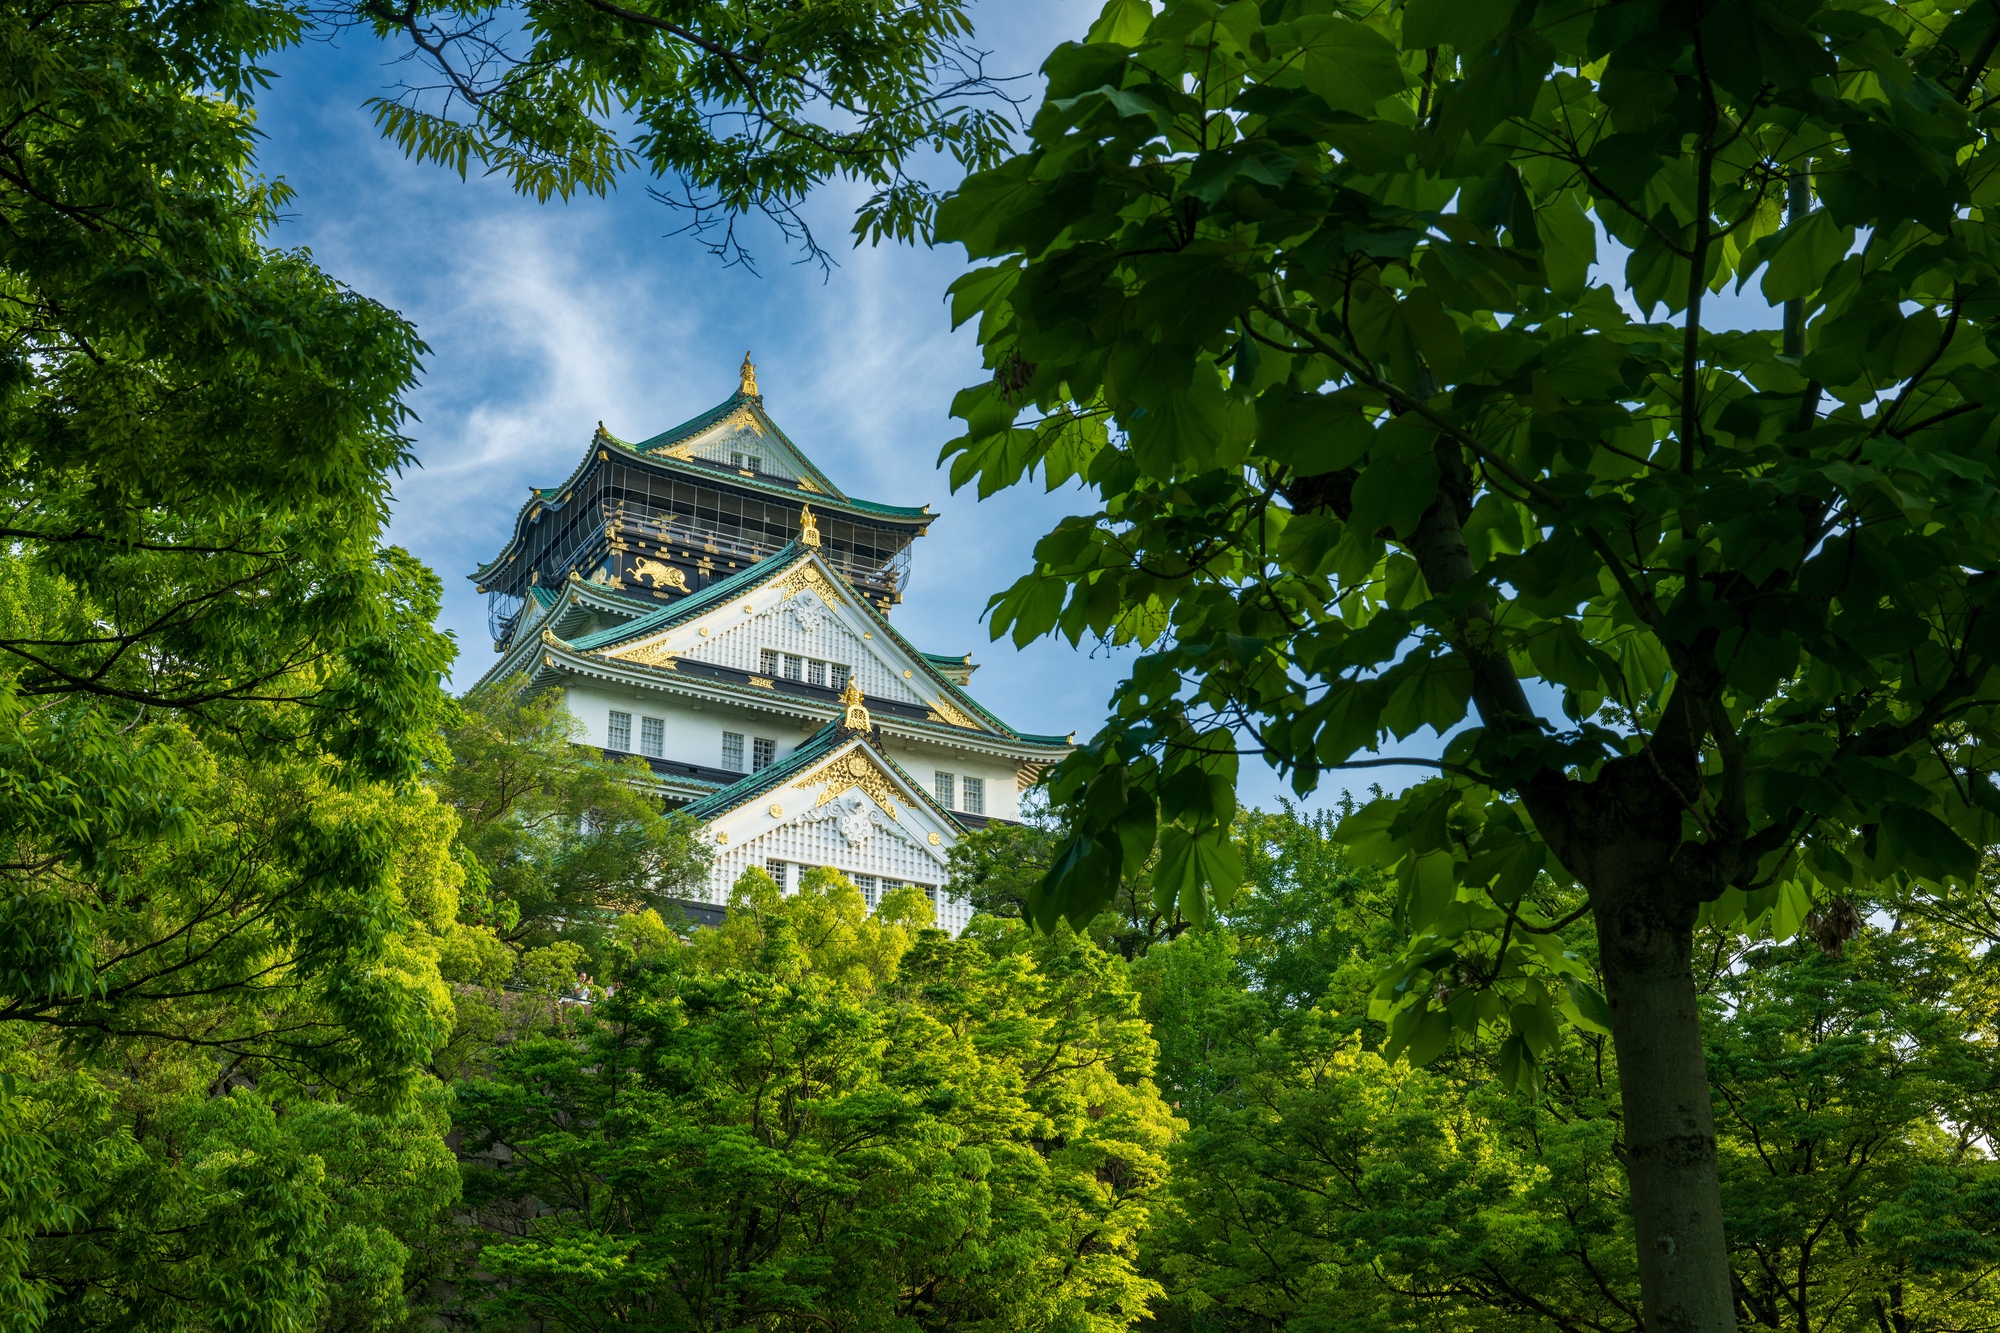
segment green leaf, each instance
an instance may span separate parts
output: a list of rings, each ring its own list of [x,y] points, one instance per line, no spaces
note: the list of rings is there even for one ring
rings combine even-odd
[[[1384,37],[1362,24],[1339,16],[1306,15],[1295,22],[1300,48],[1305,55],[1305,85],[1336,110],[1368,114],[1379,101],[1402,90],[1407,82],[1395,49]]]
[[[1563,301],[1576,301],[1586,289],[1590,269],[1597,259],[1596,227],[1574,193],[1565,190],[1536,213],[1536,222],[1543,244],[1543,260],[1553,294]]]
[[[1351,404],[1323,394],[1310,394],[1282,386],[1266,391],[1256,402],[1257,451],[1305,476],[1341,471],[1357,463],[1376,440],[1376,432],[1368,419]]]
[[[1089,29],[1085,40],[1091,43],[1107,43],[1131,47],[1138,45],[1145,35],[1155,15],[1150,0],[1109,0]]]
[[[1385,526],[1401,538],[1413,530],[1424,511],[1435,501],[1440,473],[1434,451],[1436,433],[1416,418],[1405,415],[1378,430],[1374,449],[1354,488],[1349,528],[1370,533]]]
[[[1611,1036],[1611,1017],[1606,999],[1593,985],[1578,979],[1571,979],[1567,984],[1568,997],[1573,1010],[1570,1016],[1577,1025],[1599,1035]]]
[[[1497,36],[1506,26],[1516,7],[1512,0],[1412,0],[1403,7],[1402,37],[1406,50],[1448,45],[1464,52],[1480,48]]]
[[[1892,861],[1931,879],[1951,877],[1969,881],[1977,874],[1980,856],[1941,820],[1927,810],[1892,802],[1882,808],[1880,815],[1882,826],[1887,835],[1885,853]]]
[[[1775,304],[1810,295],[1848,252],[1854,242],[1854,228],[1838,225],[1828,211],[1820,208],[1784,230],[1766,269],[1760,286],[1765,298]]]

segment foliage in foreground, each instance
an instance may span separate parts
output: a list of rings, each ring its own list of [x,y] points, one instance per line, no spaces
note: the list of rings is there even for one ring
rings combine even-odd
[[[1539,1087],[1561,1021],[1616,1034],[1626,1158],[1649,1325],[1725,1333],[1736,1324],[1694,979],[1696,929],[1824,909],[1910,881],[1965,883],[2000,833],[1994,738],[2000,726],[2000,265],[1994,60],[2000,17],[1988,3],[1418,0],[1403,4],[1111,0],[1085,39],[1056,48],[1027,145],[941,206],[937,230],[983,264],[953,285],[954,317],[977,320],[990,378],[958,395],[952,481],[990,494],[1039,467],[1051,489],[1079,479],[1099,502],[1040,541],[1032,570],[993,602],[994,634],[1095,636],[1143,645],[1105,727],[1053,774],[1052,794],[1076,824],[1034,905],[1038,920],[1089,921],[1159,843],[1150,883],[1161,907],[1200,918],[1241,879],[1230,836],[1237,752],[1261,754],[1305,791],[1393,737],[1448,735],[1435,778],[1361,813],[1347,832],[1361,860],[1396,868],[1409,941],[1395,990],[1394,1048],[1430,1058],[1459,1036],[1500,1039],[1516,1086]],[[1568,961],[1526,896],[1543,872],[1579,884],[1600,938],[1601,995]],[[1733,280],[1787,306],[1785,331],[1718,328],[1708,299]],[[1623,294],[1593,272],[1599,228],[1623,248]]]
[[[1159,1322],[1170,1329],[1637,1330],[1641,1325],[1627,1186],[1620,1161],[1617,1068],[1603,1036],[1573,1032],[1553,1045],[1543,1094],[1523,1099],[1496,1077],[1497,1042],[1463,1043],[1421,1069],[1384,1058],[1385,1027],[1367,1020],[1377,960],[1396,943],[1394,883],[1341,863],[1328,820],[1255,814],[1246,822],[1247,891],[1223,921],[1150,950],[1134,974],[1161,1049],[1160,1080],[1190,1126],[1173,1151],[1171,1200],[1146,1249],[1171,1294]],[[1719,1123],[1721,1187],[1737,1316],[1744,1327],[1836,1332],[2000,1329],[2000,1182],[1993,1087],[2000,1064],[2000,980],[1986,936],[1963,926],[1883,914],[1829,951],[1807,933],[1783,942],[1705,932],[1702,986]],[[1591,930],[1573,925],[1565,942],[1587,961],[1595,953]]]
[[[265,245],[285,191],[255,179],[250,154],[257,62],[301,31],[293,9],[227,0],[200,6],[60,5],[0,14],[0,21],[0,680],[0,1318],[12,1328],[291,1329],[336,1312],[403,1311],[403,1265],[433,1202],[456,1187],[440,1143],[443,1103],[420,1069],[453,1020],[436,961],[457,929],[448,817],[413,785],[450,707],[439,681],[451,655],[430,573],[382,541],[390,481],[408,459],[401,395],[414,381],[420,344],[404,320],[341,286],[304,256]]]
[[[685,943],[642,913],[620,927],[627,963],[613,992],[575,1030],[526,1037],[497,1054],[493,1075],[462,1090],[459,1117],[475,1162],[466,1191],[488,1233],[478,1266],[494,1279],[482,1317],[584,1328],[780,1330],[946,1328],[1124,1330],[1143,1317],[1158,1288],[1135,1271],[1137,1240],[1159,1193],[1175,1122],[1150,1081],[1154,1050],[1119,962],[1073,934],[1046,940],[988,918],[957,942],[929,928],[930,906],[915,889],[891,893],[872,917],[857,889],[833,872],[813,871],[791,898],[753,869],[736,886],[729,925]]]

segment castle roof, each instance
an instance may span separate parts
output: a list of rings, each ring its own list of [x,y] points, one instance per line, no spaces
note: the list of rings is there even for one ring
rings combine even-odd
[[[492,558],[467,577],[483,581],[523,548],[528,524],[543,510],[559,511],[568,505],[593,463],[613,459],[754,496],[810,503],[820,512],[869,523],[906,529],[927,525],[934,517],[928,505],[912,508],[858,498],[845,493],[791,440],[766,411],[762,395],[746,387],[699,415],[636,443],[614,436],[600,424],[573,473],[555,486],[534,486],[518,512],[508,543]],[[757,467],[742,466],[753,459]]]

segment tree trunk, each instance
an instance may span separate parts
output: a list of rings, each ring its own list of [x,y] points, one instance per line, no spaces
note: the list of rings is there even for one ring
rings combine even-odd
[[[1736,1322],[1722,1217],[1713,1114],[1692,967],[1692,924],[1670,920],[1643,891],[1598,906],[1595,914],[1622,1096],[1626,1172],[1630,1188],[1647,1333],[1734,1333]]]

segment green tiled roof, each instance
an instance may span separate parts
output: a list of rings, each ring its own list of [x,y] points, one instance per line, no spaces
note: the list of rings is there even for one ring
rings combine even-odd
[[[680,811],[698,820],[715,819],[765,795],[839,748],[855,733],[847,732],[838,720],[817,731],[786,758],[684,807]],[[870,755],[900,778],[920,801],[952,827],[963,828],[951,811],[938,803],[931,793],[891,756],[862,737]]]
[[[769,575],[769,566],[788,561],[803,549],[795,538],[775,553],[700,591],[661,607],[633,621],[572,641],[569,645],[574,650],[585,652],[607,647],[663,629],[730,599],[741,591],[756,585]]]
[[[761,397],[753,398],[739,391],[714,408],[638,443],[622,440],[599,427],[576,468],[564,482],[554,487],[531,487],[530,499],[521,506],[508,541],[493,559],[479,566],[468,577],[476,581],[498,569],[519,540],[526,516],[537,504],[549,504],[571,490],[581,480],[600,444],[609,444],[626,453],[668,469],[804,503],[832,513],[841,511],[925,523],[936,517],[926,507],[895,506],[848,496],[827,477],[762,409]],[[659,451],[715,425],[746,403],[754,407],[760,419],[797,459],[818,491],[803,490],[793,482],[711,471],[708,467],[663,456]]]
[[[782,784],[836,748],[843,735],[840,722],[829,723],[805,741],[785,759],[747,776],[683,808],[682,812],[698,819],[714,818],[735,809]]]

